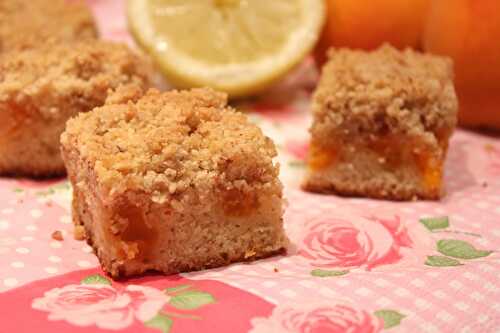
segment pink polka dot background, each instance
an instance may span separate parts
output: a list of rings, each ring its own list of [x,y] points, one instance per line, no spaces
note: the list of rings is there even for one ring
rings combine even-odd
[[[0,291],[21,285],[25,283],[52,275],[66,273],[78,269],[93,267],[97,266],[97,261],[91,253],[91,248],[83,242],[73,241],[73,227],[69,209],[70,195],[69,185],[64,181],[55,184],[47,185],[40,183],[1,179],[0,184],[0,196],[1,200],[0,209],[0,262],[2,266],[0,281]],[[57,230],[62,233],[63,241],[59,241],[52,238],[52,233]]]
[[[365,309],[395,309],[405,316],[400,326],[393,328],[392,332],[500,332],[500,139],[458,129],[452,138],[446,165],[445,183],[447,194],[441,201],[396,202],[309,194],[300,191],[300,183],[304,170],[304,157],[308,142],[309,98],[316,76],[310,62],[306,63],[274,91],[252,102],[239,103],[235,106],[246,112],[277,145],[287,203],[285,226],[291,241],[290,253],[286,256],[268,259],[249,264],[236,264],[222,268],[185,274],[186,278],[217,280],[248,291],[274,304],[347,300]],[[74,240],[71,216],[71,188],[65,179],[40,182],[0,178],[0,291],[5,291],[40,279],[97,266],[98,262],[91,249],[85,242]],[[415,260],[406,262],[402,260],[368,269],[363,267],[351,268],[345,275],[320,277],[311,273],[315,268],[303,253],[305,228],[316,221],[329,221],[348,214],[348,220],[357,221],[369,216],[386,217],[400,221],[400,230],[408,231],[412,246],[397,248],[409,251]],[[460,260],[460,265],[449,267],[432,267],[425,264],[427,256],[440,256],[436,243],[444,238],[466,242],[478,250],[488,251],[488,256],[467,260]],[[103,37],[131,42],[125,26],[122,1],[95,1],[90,1],[100,21]],[[419,221],[422,217],[448,217],[450,226],[442,230],[427,231]],[[62,231],[63,241],[55,240],[51,235],[56,230]]]

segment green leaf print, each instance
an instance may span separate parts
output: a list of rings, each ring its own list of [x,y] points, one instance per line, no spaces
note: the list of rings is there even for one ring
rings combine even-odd
[[[81,284],[102,284],[111,285],[111,281],[108,279],[98,274],[94,274],[96,275],[92,275],[88,276],[81,280]]]
[[[423,218],[419,220],[428,230],[432,231],[436,230],[445,229],[449,227],[449,221],[448,217],[444,216],[446,217]]]
[[[71,188],[70,182],[69,181],[65,181],[63,182],[62,182],[53,186],[54,189],[66,190],[70,190]]]
[[[171,294],[175,293],[191,288],[191,285],[178,285],[173,287],[172,287],[164,289],[164,290],[167,294]]]
[[[210,294],[205,292],[194,290],[190,290],[177,294],[171,297],[169,304],[177,309],[188,310],[196,309],[202,306],[212,303],[216,301],[214,297]]]
[[[399,325],[404,317],[406,316],[397,311],[388,309],[383,309],[375,312],[374,315],[379,318],[383,320],[384,324],[384,329],[389,329]]]
[[[317,269],[315,269],[311,271],[311,275],[317,277],[329,277],[340,276],[348,274],[349,272],[348,270],[340,271],[333,271]]]
[[[57,192],[51,187],[46,190],[42,191],[38,191],[34,194],[41,197],[43,197],[55,194]]]
[[[459,240],[448,239],[444,239],[437,242],[437,248],[439,252],[447,256],[460,259],[474,259],[489,256],[493,251],[479,250],[472,245],[465,241]]]
[[[459,266],[463,264],[458,261],[458,260],[451,258],[443,256],[428,256],[425,265],[437,267],[444,267]]]
[[[144,322],[144,325],[147,327],[159,330],[163,333],[169,333],[171,329],[173,322],[173,320],[169,317],[160,313],[148,321]]]

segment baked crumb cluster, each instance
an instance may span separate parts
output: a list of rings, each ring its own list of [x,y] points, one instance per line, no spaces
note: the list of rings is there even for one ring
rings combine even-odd
[[[134,53],[125,45],[109,42],[95,40],[86,42],[66,44],[50,45],[27,50],[0,54],[0,102],[15,104],[20,109],[41,114],[45,118],[53,118],[70,114],[76,114],[75,109],[88,111],[97,106],[104,104],[110,89],[113,90],[122,85],[144,86],[149,79],[150,69],[144,59]]]
[[[226,95],[207,89],[196,89],[189,91],[173,91],[162,93],[153,89],[135,101],[109,103],[88,113],[82,113],[69,121],[61,139],[63,155],[74,190],[73,215],[75,224],[84,226],[87,241],[92,245],[104,269],[114,276],[129,276],[152,270],[170,273],[221,266],[232,262],[259,258],[283,252],[287,243],[282,224],[282,186],[278,178],[279,166],[273,162],[276,152],[273,142],[262,134],[257,126],[249,122],[245,116],[226,106]]]
[[[406,133],[423,132],[435,137],[439,131],[456,126],[457,101],[452,81],[453,73],[452,61],[450,59],[416,52],[411,50],[399,51],[387,45],[374,52],[355,51],[346,49],[330,50],[329,60],[322,71],[322,76],[313,100],[313,111],[315,120],[311,130],[312,135],[319,141],[331,142],[331,132],[349,135],[354,135],[371,133],[377,135],[388,133]]]
[[[59,136],[62,132],[67,120],[78,113],[90,111],[95,107],[103,105],[111,92],[116,90],[123,95],[145,90],[149,86],[150,68],[148,63],[140,56],[131,51],[126,45],[94,40],[90,41],[40,46],[32,49],[0,53],[0,139],[0,173],[42,176],[64,173],[64,166],[59,155]]]
[[[152,194],[155,201],[162,202],[173,196],[177,197],[181,193],[192,190],[209,193],[215,184],[225,188],[236,188],[244,190],[255,183],[272,185],[278,174],[278,168],[271,160],[277,155],[274,145],[269,138],[263,136],[261,130],[248,122],[245,116],[226,107],[226,95],[209,90],[196,89],[191,92],[186,91],[162,93],[152,89],[136,103],[106,105],[90,113],[82,114],[68,122],[66,131],[62,137],[62,145],[75,148],[80,152],[79,157],[95,167],[95,174],[103,190],[111,196],[116,196],[128,191],[141,191]],[[282,189],[277,187],[277,194]]]
[[[35,46],[59,42],[69,42],[97,37],[97,28],[89,8],[81,1],[49,0],[2,0],[0,3],[0,52],[31,48]]]
[[[449,138],[456,124],[457,102],[452,80],[453,72],[451,60],[437,56],[422,54],[411,50],[399,51],[389,46],[384,46],[373,52],[356,51],[345,49],[331,50],[328,63],[324,66],[318,87],[314,95],[312,108],[314,120],[310,131],[312,136],[309,176],[303,187],[315,191],[333,191],[341,193],[398,199],[406,199],[414,197],[435,198],[440,197],[441,187],[442,167]],[[420,187],[414,179],[429,177],[428,184]],[[381,172],[369,173],[364,168],[371,168]],[[412,165],[419,165],[421,170],[410,170]],[[380,181],[374,180],[378,173]],[[335,172],[335,164],[340,167]]]

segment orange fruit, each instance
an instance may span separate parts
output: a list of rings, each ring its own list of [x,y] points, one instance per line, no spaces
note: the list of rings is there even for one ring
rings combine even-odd
[[[346,47],[371,50],[376,48],[385,42],[389,43],[398,48],[412,47],[417,49],[420,45],[421,33],[425,17],[428,0],[326,0],[327,6],[327,21],[315,53],[316,60],[320,64],[324,63],[326,50],[331,47]]]
[[[470,127],[483,127],[500,130],[500,2],[496,0],[433,0],[430,6],[423,37],[425,50],[433,53],[450,56],[454,60],[455,70],[455,84],[460,104],[459,119],[459,124]]]

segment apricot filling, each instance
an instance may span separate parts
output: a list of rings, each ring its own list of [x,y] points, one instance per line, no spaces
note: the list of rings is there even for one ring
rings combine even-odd
[[[116,226],[112,229],[112,233],[120,243],[120,255],[122,258],[133,259],[145,259],[150,255],[153,248],[158,237],[158,234],[154,227],[147,223],[140,207],[128,204],[122,204],[119,210],[119,221]]]
[[[309,150],[308,165],[311,170],[316,171],[320,171],[329,167],[333,165],[337,160],[338,154],[336,148],[324,148],[317,145],[313,143],[310,146]]]
[[[422,177],[422,185],[426,191],[433,192],[439,191],[442,185],[442,161],[437,160],[436,158],[427,153],[421,153],[415,157]]]
[[[396,136],[390,135],[377,138],[367,143],[364,142],[357,145],[359,151],[371,151],[376,153],[379,157],[378,162],[383,164],[385,169],[392,170],[396,169],[406,164],[416,166],[421,177],[421,183],[426,192],[438,192],[442,185],[442,161],[438,158],[429,150],[414,142],[408,142]],[[343,150],[338,150],[331,147],[325,148],[315,144],[311,144],[309,154],[308,166],[313,171],[320,171],[334,166],[342,157]]]
[[[0,132],[4,132],[3,137],[7,139],[13,137],[11,136],[22,129],[25,122],[29,120],[29,116],[27,112],[22,108],[18,107],[17,104],[12,103],[8,103],[7,108],[8,112],[2,112],[7,116],[7,120],[0,124]]]
[[[224,212],[227,216],[240,217],[248,216],[257,209],[259,205],[258,198],[256,193],[247,193],[241,190],[232,188],[234,189],[224,190],[222,195],[223,199],[223,206]]]

